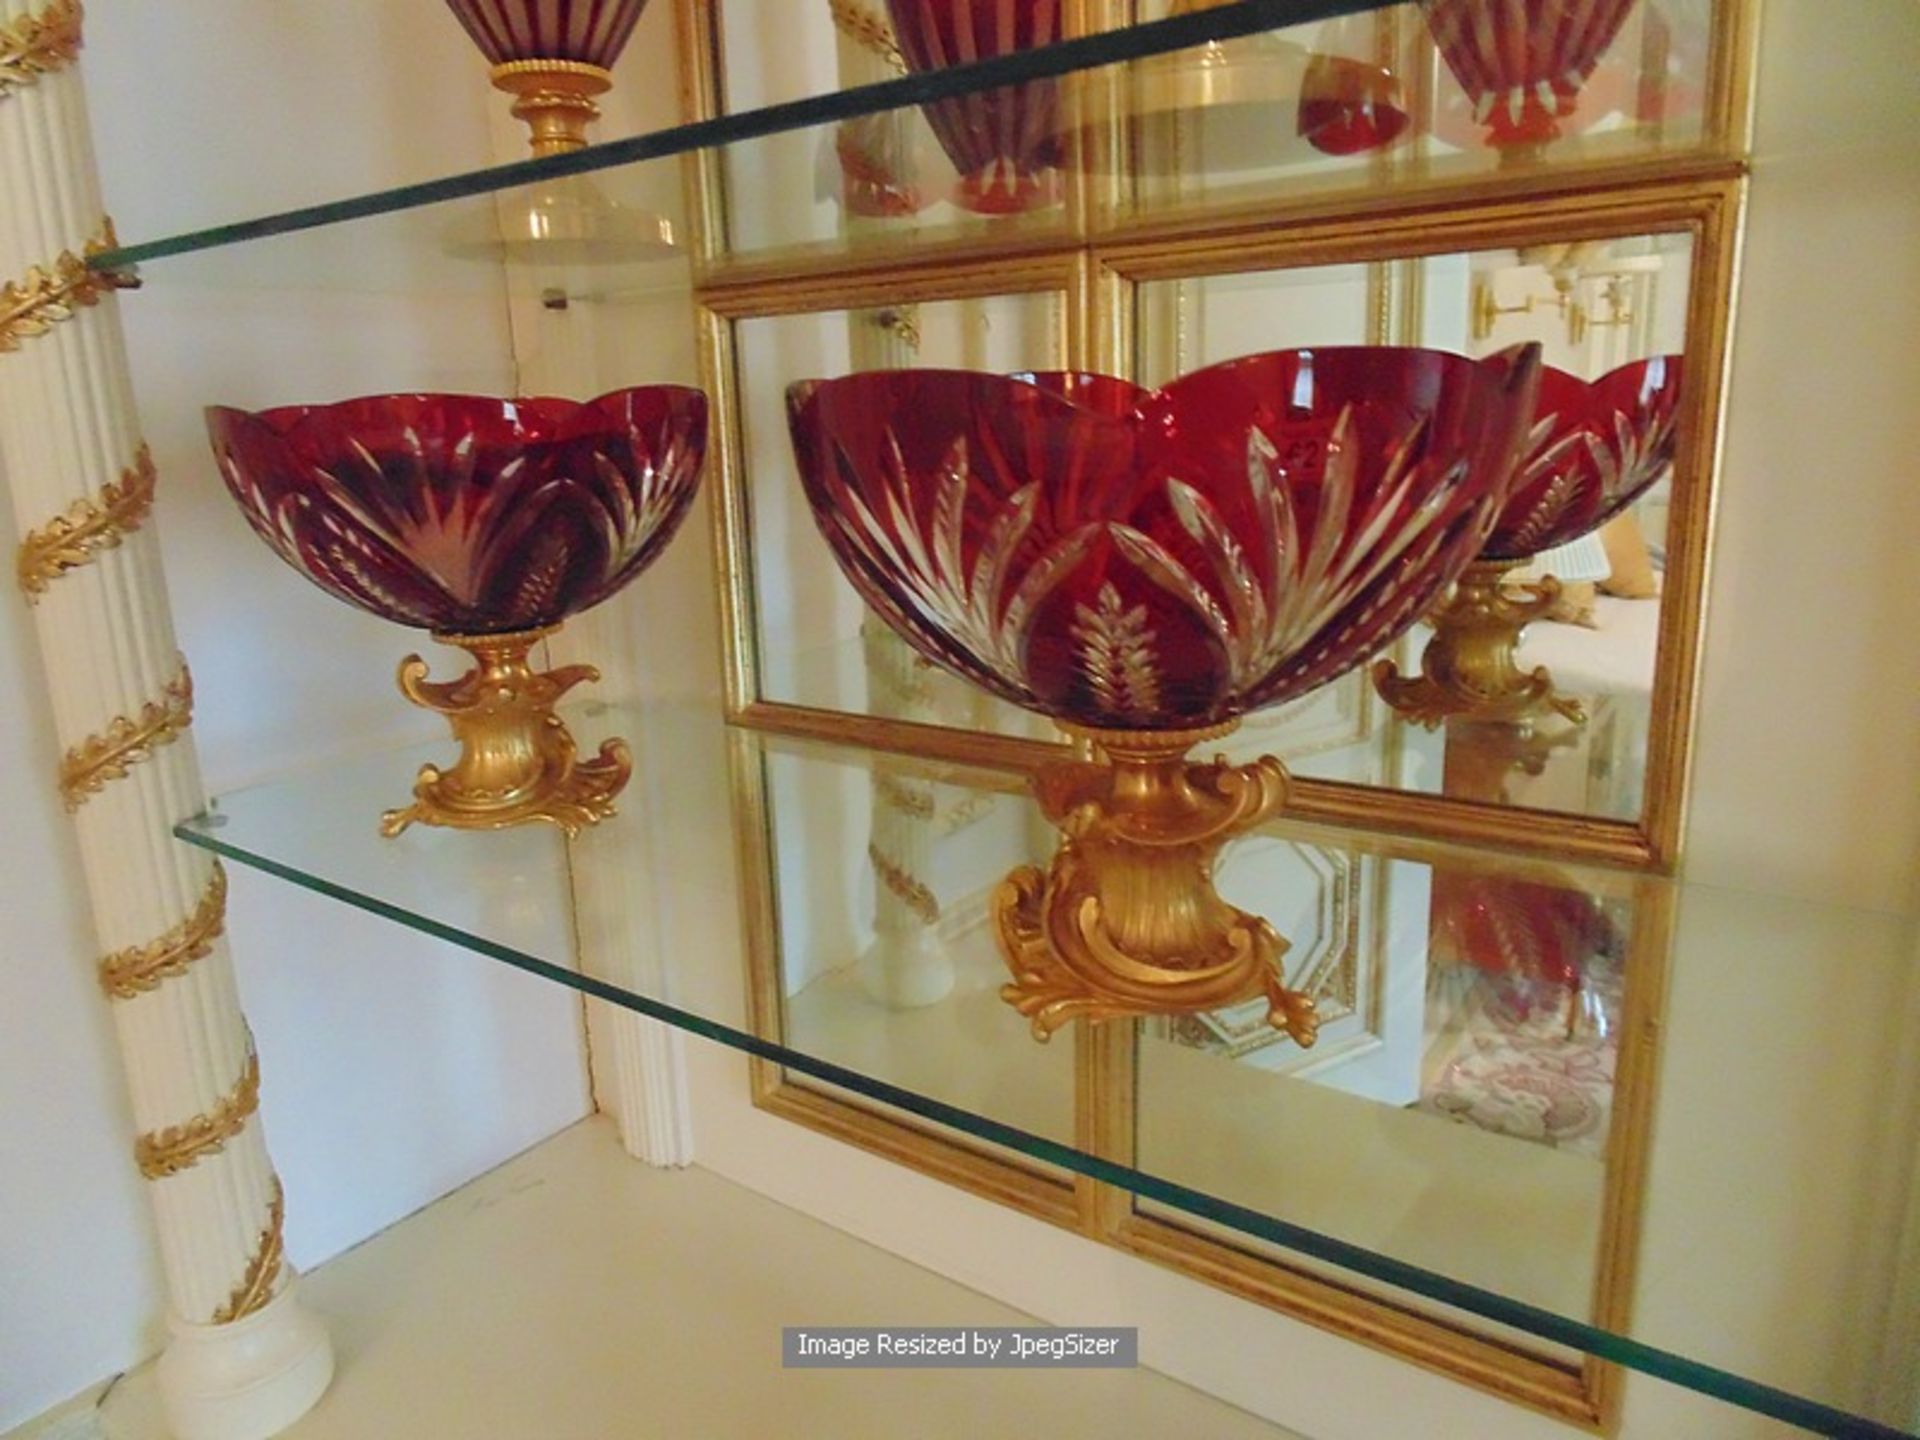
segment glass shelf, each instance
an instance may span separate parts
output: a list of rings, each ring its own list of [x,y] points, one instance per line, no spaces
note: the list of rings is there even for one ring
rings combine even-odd
[[[780,1067],[788,1084],[874,1101],[1057,1184],[1079,1175],[1126,1192],[1137,1221],[1214,1234],[1423,1313],[1444,1313],[1537,1354],[1590,1354],[1823,1435],[1894,1436],[1908,1433],[1824,1404],[1847,1383],[1840,1357],[1790,1356],[1750,1379],[1743,1315],[1692,1277],[1738,1267],[1777,1268],[1780,1256],[1753,1252],[1740,1217],[1791,1204],[1809,1174],[1865,1198],[1875,1155],[1892,1152],[1906,1118],[1877,1104],[1901,1048],[1901,996],[1917,938],[1907,919],[1765,895],[1278,823],[1228,850],[1219,873],[1228,898],[1268,914],[1291,941],[1289,978],[1321,994],[1329,1021],[1314,1052],[1302,1052],[1235,1011],[1129,1031],[1136,1088],[1131,1133],[1096,1144],[1073,1132],[1074,1035],[1041,1046],[994,993],[1000,976],[984,900],[1007,866],[1044,856],[1052,841],[1017,777],[729,730],[709,705],[580,706],[568,721],[584,746],[619,733],[654,755],[613,820],[570,843],[546,828],[478,834],[417,828],[390,842],[375,834],[378,814],[405,798],[415,766],[448,753],[446,742],[364,756],[317,774],[236,791],[176,830],[183,841]],[[936,998],[909,1005],[887,990],[856,845],[875,792],[905,783],[923,787],[953,843],[928,877],[948,971]],[[777,997],[743,993],[737,917],[756,903],[734,885],[723,781],[730,745],[734,780],[763,794],[765,826],[804,837],[771,877],[770,934],[779,954]],[[645,898],[646,933],[577,957],[570,908],[580,874],[633,875],[672,847],[671,893]],[[1611,1258],[1598,1242],[1604,1210],[1625,1203],[1638,1214],[1640,1268],[1616,1314],[1595,1314]],[[1830,1301],[1861,1304],[1875,1277],[1827,1275]]]
[[[840,263],[849,255],[951,241],[965,248],[991,236],[1014,244],[1037,233],[1123,234],[1137,222],[1224,214],[1281,200],[1324,209],[1382,193],[1496,187],[1511,194],[1563,187],[1569,178],[1656,166],[1668,176],[1701,166],[1725,168],[1738,149],[1712,117],[1734,113],[1726,98],[1737,26],[1717,19],[1712,0],[1662,0],[1631,16],[1588,83],[1592,93],[1550,143],[1494,144],[1417,6],[1376,0],[1243,0],[1191,9],[1161,0],[1106,4],[1108,28],[1076,38],[948,68],[846,84],[847,63],[816,73],[806,59],[834,49],[828,9],[757,0],[733,0],[710,42],[728,56],[714,117],[575,150],[122,245],[92,257],[96,269],[121,270],[474,200],[586,183],[619,188],[633,172],[674,170],[667,162],[697,154],[734,203],[730,234],[710,237],[703,263]],[[1046,97],[1049,154],[1082,179],[1040,203],[986,211],[953,201],[957,161],[938,143],[942,106],[980,102],[1011,112],[1031,112]],[[849,188],[872,182],[874,163],[902,197],[886,204],[888,224],[861,223],[874,209]],[[1367,99],[1366,116],[1397,116],[1370,137],[1354,134],[1354,95]],[[1337,136],[1324,123],[1328,112],[1348,120]]]

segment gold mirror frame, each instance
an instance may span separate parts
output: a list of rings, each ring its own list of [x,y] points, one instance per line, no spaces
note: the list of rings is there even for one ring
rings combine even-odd
[[[1638,823],[1523,810],[1324,781],[1296,780],[1290,818],[1327,824],[1376,852],[1416,858],[1446,840],[1625,867],[1613,883],[1633,900],[1629,999],[1606,1168],[1591,1322],[1624,1331],[1629,1318],[1671,918],[1665,882],[1679,858],[1747,153],[1756,0],[1717,0],[1701,138],[1668,154],[1459,180],[1404,179],[1381,191],[1312,194],[1153,220],[1126,213],[1117,166],[1069,171],[1069,225],[1058,233],[997,235],[887,249],[804,245],[784,253],[730,254],[724,157],[703,151],[686,164],[703,379],[714,402],[715,516],[735,829],[742,881],[752,1027],[772,1040],[785,1033],[763,740],[779,737],[907,756],[927,765],[975,767],[1020,793],[1027,774],[1065,748],[1039,741],[768,701],[759,686],[749,484],[741,432],[735,325],[749,318],[1053,290],[1065,297],[1067,365],[1124,374],[1132,367],[1135,287],[1148,280],[1263,268],[1389,261],[1497,246],[1686,231],[1695,247],[1686,326],[1691,387],[1682,414],[1667,603],[1661,609],[1645,808]],[[1586,1428],[1604,1431],[1618,1423],[1622,1371],[1590,1356],[1537,1357],[1283,1259],[1139,1210],[1131,1193],[1084,1177],[1068,1177],[788,1076],[775,1062],[750,1060],[754,1103],[769,1111],[961,1187]],[[1074,1026],[1075,1145],[1121,1164],[1133,1159],[1136,1023]],[[676,0],[688,120],[722,114],[719,0]],[[1069,0],[1069,33],[1106,29],[1135,19],[1133,0]],[[1084,86],[1094,150],[1110,153],[1123,142],[1115,96]]]

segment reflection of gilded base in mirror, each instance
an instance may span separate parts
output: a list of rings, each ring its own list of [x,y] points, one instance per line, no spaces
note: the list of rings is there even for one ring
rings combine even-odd
[[[1482,560],[1470,565],[1447,600],[1430,616],[1435,630],[1423,650],[1420,676],[1403,678],[1392,660],[1377,661],[1372,674],[1380,696],[1405,718],[1431,729],[1453,716],[1482,720],[1509,720],[1553,711],[1577,724],[1585,720],[1580,702],[1557,694],[1546,667],[1523,671],[1514,656],[1526,625],[1546,613],[1560,596],[1560,584],[1552,578],[1509,586],[1503,579],[1519,562]]]
[[[1036,772],[1032,786],[1043,811],[1064,837],[1047,871],[1027,865],[1012,872],[994,896],[994,918],[1002,952],[1014,976],[1001,996],[1031,1020],[1035,1037],[1044,1040],[1069,1020],[1198,1012],[1263,997],[1269,1005],[1268,1021],[1304,1046],[1313,1043],[1318,1026],[1311,997],[1286,988],[1278,963],[1288,947],[1268,922],[1229,905],[1215,889],[1211,873],[1216,854],[1229,839],[1273,816],[1284,802],[1288,777],[1278,761],[1268,756],[1245,766],[1190,763],[1188,750],[1236,729],[1238,721],[1203,729],[1159,732],[1062,728],[1092,743],[1107,762],[1061,761]]]
[[[572,686],[600,678],[596,667],[574,664],[541,673],[527,663],[530,649],[557,627],[501,634],[468,636],[435,634],[436,641],[465,649],[475,657],[475,667],[453,682],[427,681],[428,664],[415,654],[402,662],[397,679],[401,690],[414,703],[446,715],[462,752],[451,770],[423,765],[416,780],[413,805],[383,815],[381,833],[394,837],[413,822],[467,829],[495,829],[535,822],[553,823],[571,835],[614,814],[613,800],[629,780],[632,759],[624,740],[608,740],[593,760],[577,761],[577,745],[552,707]]]

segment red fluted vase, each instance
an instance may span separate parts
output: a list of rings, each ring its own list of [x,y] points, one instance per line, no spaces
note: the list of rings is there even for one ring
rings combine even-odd
[[[1226,903],[1212,881],[1220,847],[1282,809],[1288,778],[1272,756],[1238,767],[1190,762],[1189,751],[1232,730],[1243,712],[1284,701],[1336,677],[1400,635],[1475,556],[1504,500],[1533,409],[1540,350],[1532,345],[1481,361],[1435,351],[1359,347],[1263,353],[1201,370],[1154,392],[1100,375],[895,371],[792,386],[789,417],[800,471],[817,523],[851,582],[877,613],[922,654],[1016,704],[1058,719],[1093,745],[1100,761],[1061,760],[1033,774],[1034,798],[1063,837],[1048,868],[1021,866],[994,892],[993,924],[1011,979],[1001,992],[1043,1039],[1071,1020],[1204,1011],[1261,997],[1270,1022],[1304,1046],[1318,1034],[1314,997],[1290,988],[1279,962],[1287,946],[1269,922]]]
[[[700,391],[665,384],[620,391],[586,402],[409,393],[250,413],[216,406],[206,412],[213,445],[225,484],[253,529],[281,558],[334,597],[402,625],[464,635],[522,631],[549,626],[603,600],[637,575],[669,541],[692,503],[704,452],[708,406]]]
[[[1435,44],[1473,107],[1473,120],[1485,129],[1487,142],[1507,154],[1532,154],[1556,138],[1580,108],[1582,92],[1633,7],[1634,0],[1418,0]]]
[[[922,107],[934,134],[961,177],[953,198],[962,208],[982,214],[1012,214],[1043,208],[1060,202],[1063,149],[1058,81],[1047,79],[929,103]],[[902,55],[912,72],[923,72],[963,65],[1061,41],[1063,0],[887,0],[887,8]]]
[[[421,767],[410,805],[386,812],[381,831],[393,837],[415,822],[481,830],[544,822],[572,832],[610,817],[632,770],[625,742],[609,738],[593,758],[583,758],[555,707],[568,690],[599,675],[589,664],[536,670],[532,652],[567,616],[604,599],[639,574],[668,542],[690,508],[703,457],[707,416],[705,395],[680,386],[653,386],[616,392],[588,402],[447,395],[393,395],[251,413],[216,406],[206,413],[220,473],[253,529],[281,558],[334,597],[468,651],[473,667],[455,681],[433,681],[419,655],[401,664],[398,687],[413,703],[446,716],[461,749],[454,765]]]
[[[495,65],[534,60],[566,60],[610,69],[625,46],[649,0],[445,0],[451,10],[489,62]]]
[[[588,143],[588,129],[600,113],[594,99],[612,86],[611,70],[646,7],[647,0],[445,0],[452,12],[492,66],[491,79],[494,86],[516,97],[512,113],[530,127],[534,154],[544,156],[580,148]]]

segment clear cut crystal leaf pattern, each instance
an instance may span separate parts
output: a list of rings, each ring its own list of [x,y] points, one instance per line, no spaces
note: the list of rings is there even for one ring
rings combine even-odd
[[[915,485],[897,437],[889,431],[886,469],[878,485],[879,513],[867,503],[858,484],[849,483],[843,492],[846,515],[839,519],[839,534],[873,571],[891,581],[876,604],[898,627],[902,607],[911,611],[914,629],[924,625],[957,645],[1008,690],[1026,696],[1023,668],[1026,643],[1036,606],[1085,551],[1094,531],[1084,525],[1039,550],[1016,585],[1012,583],[1015,562],[1033,527],[1040,486],[1032,481],[1014,493],[993,517],[984,540],[969,559],[962,522],[971,480],[965,436],[957,438],[930,486]],[[931,520],[924,535],[915,498],[930,497]],[[839,449],[839,463],[851,472],[852,460]]]

